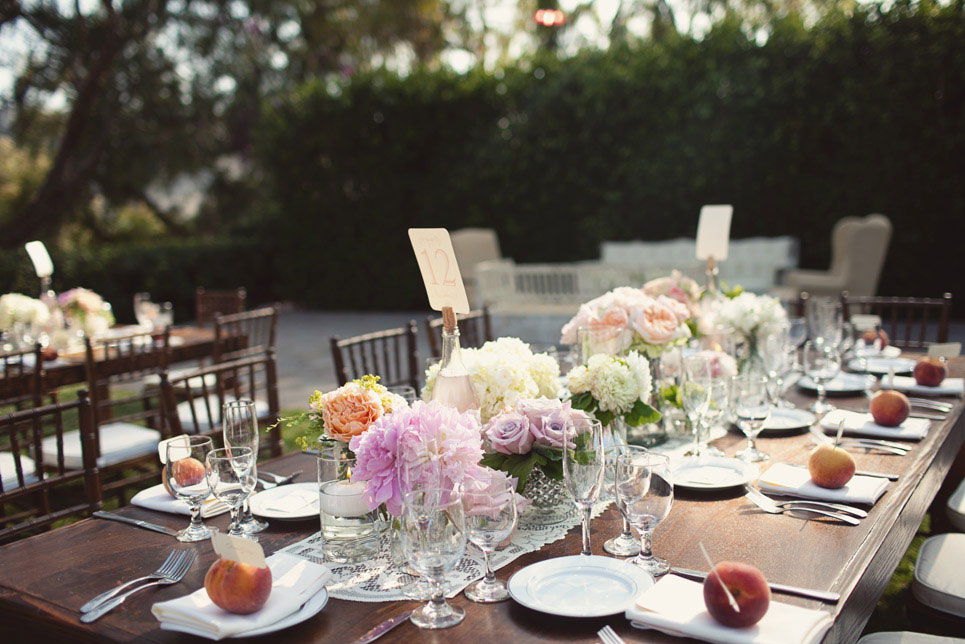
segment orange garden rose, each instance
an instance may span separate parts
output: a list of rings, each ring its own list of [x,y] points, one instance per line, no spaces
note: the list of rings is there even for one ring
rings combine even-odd
[[[327,432],[330,437],[343,442],[348,442],[353,437],[365,431],[383,415],[382,397],[377,392],[352,382],[334,391],[322,395],[318,403]]]

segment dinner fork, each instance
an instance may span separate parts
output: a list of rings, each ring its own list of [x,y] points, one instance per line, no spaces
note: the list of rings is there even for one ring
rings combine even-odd
[[[841,439],[841,444],[870,449],[874,449],[895,455],[904,456],[911,450],[910,446],[883,440],[864,438],[846,437]],[[834,440],[817,430],[812,428],[810,431],[813,442],[819,445],[824,444],[833,444]]]
[[[779,507],[784,507],[792,505],[809,505],[847,514],[859,518],[864,518],[868,516],[867,512],[861,509],[849,505],[809,499],[797,499],[779,500],[769,496],[758,490],[748,485],[745,488],[749,494],[757,496],[763,500],[772,502]]]
[[[597,633],[600,640],[605,644],[626,644],[626,642],[613,630],[611,626],[606,625]]]
[[[778,506],[774,500],[751,488],[744,486],[748,493],[744,496],[756,506],[765,512],[771,514],[782,514],[788,512],[804,512],[829,517],[856,527],[860,523],[859,519],[834,511],[824,510],[813,507],[798,505],[783,507]]]
[[[909,397],[908,400],[913,405],[928,408],[947,413],[951,411],[953,405],[945,402],[927,399],[913,397]]]
[[[99,595],[84,604],[79,609],[81,613],[89,612],[101,603],[109,599],[122,592],[131,586],[139,583],[163,578],[172,573],[175,569],[176,564],[180,561],[179,557],[184,551],[176,549],[172,549],[164,563],[155,571],[148,575],[134,579],[118,586]]]
[[[187,550],[182,553],[174,570],[168,575],[127,591],[99,605],[95,609],[81,615],[80,621],[84,623],[91,623],[121,604],[131,595],[145,588],[160,585],[168,585],[180,582],[194,563],[197,557],[197,551]]]

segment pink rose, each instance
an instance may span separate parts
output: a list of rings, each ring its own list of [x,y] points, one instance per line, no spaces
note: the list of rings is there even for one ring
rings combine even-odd
[[[686,322],[686,321],[690,316],[690,311],[686,305],[677,300],[667,296],[662,295],[657,298],[657,302],[671,309],[675,314],[681,324]]]
[[[675,311],[658,300],[654,300],[649,303],[634,308],[631,312],[630,323],[632,327],[641,337],[645,342],[655,345],[665,344],[677,338],[679,333],[680,321]]]
[[[586,304],[582,304],[577,313],[562,329],[560,342],[563,344],[575,344],[578,340],[578,328],[587,326],[589,322],[595,315],[592,309]]]
[[[353,383],[350,383],[322,396],[319,403],[326,431],[331,437],[339,441],[348,442],[354,437],[366,431],[383,413],[381,398],[376,392]]]
[[[463,480],[462,499],[467,515],[472,516],[487,516],[495,518],[501,510],[515,499],[517,504],[517,511],[522,510],[529,501],[515,493],[517,480],[509,476],[506,472],[479,466],[468,472]]]
[[[485,432],[494,451],[505,454],[525,454],[529,452],[535,439],[531,431],[531,426],[527,416],[518,412],[510,411],[498,415],[489,421],[486,427]]]

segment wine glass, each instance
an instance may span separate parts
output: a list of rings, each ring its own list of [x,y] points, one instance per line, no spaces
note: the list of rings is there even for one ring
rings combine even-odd
[[[746,462],[759,462],[768,460],[769,456],[756,448],[756,439],[770,415],[771,407],[766,376],[749,376],[734,377],[733,384],[733,404],[738,426],[748,439],[748,446],[743,450],[736,453],[736,458]]]
[[[767,326],[759,333],[758,338],[761,358],[768,377],[767,382],[771,399],[776,401],[780,401],[783,390],[783,380],[784,364],[786,357],[786,346],[788,342],[787,335],[788,327],[783,325]]]
[[[611,555],[625,557],[636,555],[640,553],[640,546],[638,540],[632,535],[627,517],[623,512],[622,508],[617,504],[622,516],[622,530],[620,535],[610,539],[604,543],[604,550]],[[616,495],[615,483],[618,457],[624,454],[644,454],[648,452],[646,448],[633,445],[612,445],[606,448],[606,464],[605,483],[607,493],[615,499]]]
[[[212,449],[212,442],[209,437],[199,436],[182,436],[168,440],[165,446],[165,466],[163,475],[174,495],[188,504],[191,512],[191,519],[188,527],[177,533],[177,540],[184,542],[203,541],[211,536],[212,530],[204,525],[201,519],[201,504],[211,493],[206,479],[205,464],[206,456]]]
[[[250,447],[234,447],[210,450],[206,458],[206,471],[208,484],[212,493],[229,507],[231,515],[231,521],[228,536],[243,537],[257,542],[258,538],[246,532],[240,522],[240,509],[243,502],[254,488],[254,455]]]
[[[836,338],[836,344],[843,359],[854,346],[856,339],[856,330],[854,326],[851,322],[842,322],[838,328]]]
[[[590,545],[589,523],[592,506],[598,499],[602,490],[605,466],[605,454],[603,440],[603,428],[600,421],[583,416],[574,415],[563,426],[563,457],[562,462],[565,488],[579,510],[582,510],[582,555],[591,556]]]
[[[515,528],[518,516],[515,494],[516,486],[510,478],[496,478],[489,480],[464,482],[461,492],[466,518],[467,538],[483,552],[486,569],[485,577],[464,590],[467,598],[475,602],[488,603],[503,601],[510,597],[505,583],[496,579],[491,566],[491,556],[499,544],[508,538]]]
[[[793,348],[793,359],[791,367],[792,370],[799,370],[800,368],[797,351],[803,344],[807,338],[808,332],[806,317],[790,317],[788,320],[788,340]]]
[[[673,502],[673,486],[670,476],[670,465],[669,456],[650,452],[645,454],[626,454],[618,457],[616,475],[616,494],[618,507],[640,534],[640,553],[631,562],[639,566],[655,577],[668,572],[670,567],[667,561],[652,554],[652,534],[657,525],[664,520],[669,513]]]
[[[400,452],[397,459],[397,476],[402,494],[418,490],[427,491],[444,489],[443,467],[439,460],[439,450],[435,440],[420,435],[418,439],[399,446]],[[409,563],[409,573],[419,576],[404,585],[401,590],[404,597],[411,600],[424,601],[431,599],[433,590],[428,580],[413,566]],[[407,563],[403,553],[401,564]],[[443,591],[448,592],[446,584]]]
[[[401,521],[404,551],[409,564],[430,582],[432,590],[431,600],[428,604],[412,613],[410,620],[420,628],[435,629],[453,626],[464,620],[465,613],[462,609],[450,605],[446,602],[444,588],[445,575],[454,568],[464,554],[467,541],[465,515],[461,495],[457,492],[438,489],[409,491],[404,497]]]
[[[819,344],[835,342],[842,322],[842,310],[840,301],[830,298],[811,298],[807,304],[807,317],[810,337],[813,342]]]
[[[416,401],[417,395],[415,388],[409,385],[398,385],[387,387],[387,391],[401,397],[410,405]]]
[[[817,389],[817,398],[809,409],[814,413],[823,414],[833,410],[834,406],[826,402],[826,384],[832,380],[841,372],[841,356],[833,345],[808,341],[804,348],[804,371],[812,379]]]
[[[252,400],[240,399],[223,403],[222,419],[224,443],[226,448],[243,447],[249,448],[253,454],[252,477],[257,482],[257,458],[259,446],[259,435],[255,404]],[[253,534],[263,531],[268,527],[268,523],[256,519],[251,512],[247,496],[243,503],[240,524],[245,531]]]
[[[700,379],[691,378],[681,383],[680,389],[684,410],[690,420],[694,435],[694,443],[687,455],[695,457],[701,457],[703,411],[708,403],[711,381],[709,377]]]
[[[703,353],[688,355],[682,357],[683,377],[688,380],[701,380],[711,378],[713,373],[713,361],[710,355]]]

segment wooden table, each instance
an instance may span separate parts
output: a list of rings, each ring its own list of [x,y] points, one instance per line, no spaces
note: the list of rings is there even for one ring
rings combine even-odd
[[[654,551],[678,566],[706,570],[697,543],[702,539],[716,558],[748,561],[758,566],[771,581],[840,592],[843,600],[834,606],[777,594],[777,600],[832,612],[836,619],[824,642],[855,642],[965,439],[961,399],[946,420],[934,422],[928,436],[905,457],[855,453],[859,469],[901,474],[858,528],[833,522],[764,514],[735,491],[705,496],[680,491],[669,517],[655,532]],[[106,641],[187,642],[199,639],[160,630],[149,609],[154,602],[177,597],[199,588],[214,557],[209,542],[192,545],[202,556],[181,584],[145,591],[91,626],[78,622],[78,607],[103,589],[152,570],[176,542],[170,537],[117,523],[92,519],[0,548],[0,633],[3,641]],[[632,629],[622,614],[602,619],[568,619],[537,613],[510,601],[492,605],[474,604],[461,595],[452,601],[467,611],[463,623],[442,631],[421,631],[407,622],[379,640],[380,644],[394,642],[508,642],[524,644],[555,640],[569,642],[597,642],[595,632],[608,622],[629,642],[671,642],[680,640],[653,632]],[[300,643],[350,642],[382,620],[418,605],[414,602],[362,603],[332,599],[319,615],[278,635],[248,640]],[[759,447],[777,461],[804,463],[812,444],[806,434],[759,439]],[[496,573],[503,580],[524,566],[543,559],[580,552],[578,527],[561,540],[520,558]],[[319,527],[312,521],[302,524],[275,524],[260,537],[267,554],[304,538]],[[591,524],[594,553],[601,554],[602,542],[619,531],[619,518],[612,507]],[[309,478],[315,467],[311,457],[294,453],[265,464],[264,469],[283,474],[301,468]],[[186,526],[188,519],[130,507],[119,512],[175,528]],[[715,442],[730,455],[745,445],[744,438],[732,433]],[[868,404],[864,397],[834,399],[840,407],[859,408]],[[952,375],[965,375],[965,358],[952,360]],[[224,530],[228,520],[226,515],[210,521]],[[802,404],[812,399],[795,391],[791,396]]]

